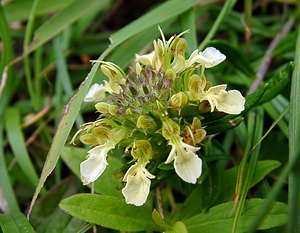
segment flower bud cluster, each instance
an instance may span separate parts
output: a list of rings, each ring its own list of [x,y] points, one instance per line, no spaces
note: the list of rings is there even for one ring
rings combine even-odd
[[[104,84],[93,84],[84,101],[95,102],[95,106],[101,117],[94,122],[83,125],[78,134],[81,141],[94,147],[88,152],[88,158],[80,164],[80,170],[83,183],[87,184],[95,181],[103,172],[108,164],[106,160],[108,152],[119,146],[131,154],[130,166],[123,178],[125,185],[122,192],[127,203],[138,205],[144,204],[150,191],[151,181],[161,172],[158,167],[150,166],[153,160],[155,164],[164,163],[172,163],[176,174],[185,182],[195,184],[202,173],[202,161],[199,155],[201,142],[206,136],[205,128],[201,124],[201,114],[216,111],[232,114],[240,114],[244,109],[245,100],[239,91],[235,90],[226,91],[226,84],[214,86],[205,78],[204,69],[216,66],[227,58],[217,49],[210,47],[202,51],[195,50],[189,57],[185,58],[187,42],[182,37],[185,31],[177,36],[172,36],[167,42],[162,33],[162,40],[158,39],[153,42],[154,51],[144,55],[136,55],[135,65],[126,73],[115,64],[101,61],[101,69],[108,79]],[[191,106],[196,110],[189,113],[187,118],[185,114]]]

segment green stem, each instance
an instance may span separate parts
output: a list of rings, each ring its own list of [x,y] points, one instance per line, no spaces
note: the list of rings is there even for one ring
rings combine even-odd
[[[222,10],[215,21],[212,27],[202,42],[199,47],[199,50],[203,50],[206,46],[208,42],[208,41],[212,39],[221,23],[230,11],[231,11],[237,0],[227,0]]]

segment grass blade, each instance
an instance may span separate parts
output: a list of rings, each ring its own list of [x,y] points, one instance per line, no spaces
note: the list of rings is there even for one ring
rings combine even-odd
[[[201,1],[197,0],[187,0],[185,1],[175,0],[172,1],[168,1],[160,5],[149,13],[144,15],[137,20],[120,30],[113,34],[110,39],[112,44],[119,44],[123,41],[131,37],[137,33],[136,28],[141,28],[146,29],[154,25],[160,24],[162,22],[178,15],[184,12],[196,4],[202,6],[214,1],[210,0],[205,0]]]
[[[300,227],[300,162],[298,158],[299,156],[300,125],[300,115],[299,117],[300,109],[300,53],[300,27],[298,27],[298,35],[295,56],[295,67],[293,73],[291,88],[290,105],[289,133],[289,159],[297,161],[289,177],[289,212],[288,233],[295,233],[299,231]]]
[[[5,112],[5,126],[9,142],[10,145],[12,149],[16,159],[20,167],[29,181],[33,188],[37,185],[38,181],[38,176],[35,170],[32,162],[26,149],[24,136],[23,135],[21,129],[20,118],[20,114],[18,109],[16,108],[8,108]]]
[[[23,232],[30,233],[35,233],[34,229],[25,217],[24,215],[18,212],[11,215],[5,215],[1,214],[0,217],[0,224],[3,231],[3,233],[25,233]]]
[[[11,97],[12,93],[11,89],[12,85],[11,79],[8,79],[9,76],[10,78],[13,74],[13,70],[8,68],[5,69],[5,67],[13,58],[13,53],[12,42],[9,29],[9,26],[7,22],[6,16],[3,9],[2,4],[0,4],[0,34],[2,46],[1,52],[0,69],[1,78],[0,87],[0,117],[3,114],[5,107],[9,101]]]
[[[7,202],[7,211],[11,213],[20,211],[14,192],[11,185],[6,166],[6,162],[5,161],[3,147],[4,149],[3,140],[3,125],[1,121],[0,123],[0,193],[2,193],[6,202]]]
[[[31,9],[32,5],[32,1],[26,1],[21,0],[17,1],[9,1],[5,3],[3,5],[5,13],[6,13],[8,22],[20,21],[25,20],[27,19]],[[39,16],[51,13],[54,13],[62,9],[75,0],[63,0],[65,1],[57,0],[44,0],[42,1],[41,1],[37,9],[37,15]]]
[[[65,8],[65,9],[57,14],[47,21],[35,31],[34,38],[33,42],[31,43],[30,47],[27,51],[23,51],[27,54],[33,51],[54,37],[63,30],[71,24],[90,12],[93,8],[102,8],[108,4],[109,0],[100,1],[94,0],[88,0],[84,1],[76,0]]]
[[[212,27],[209,31],[209,32],[201,43],[199,47],[199,50],[203,50],[206,46],[209,41],[210,40],[212,39],[218,28],[223,20],[231,10],[235,4],[237,0],[227,0],[222,10],[215,21]]]
[[[291,152],[289,151],[290,155],[288,163],[284,167],[277,181],[274,185],[266,198],[267,199],[258,214],[254,219],[250,225],[248,232],[250,233],[254,233],[256,228],[257,228],[263,219],[263,218],[268,212],[270,207],[276,198],[293,168],[297,165],[294,170],[299,169],[298,161],[299,155],[299,144],[296,143],[299,142],[299,117],[297,114],[299,114],[300,98],[299,94],[300,82],[300,31],[300,27],[298,27],[298,32],[297,43],[296,47],[295,68],[293,74],[291,89],[290,119],[289,131],[290,135],[289,144]],[[299,188],[299,184],[294,182],[299,181],[299,174],[295,170],[290,176],[289,185],[295,185],[290,189],[289,218],[288,224],[289,226],[289,232],[297,232],[298,219],[300,215],[292,216],[291,210],[298,213],[299,197],[299,193],[296,197],[297,189],[295,188]],[[296,207],[291,206],[292,204],[297,205]],[[298,121],[294,120],[298,119]],[[294,141],[297,139],[298,141]]]

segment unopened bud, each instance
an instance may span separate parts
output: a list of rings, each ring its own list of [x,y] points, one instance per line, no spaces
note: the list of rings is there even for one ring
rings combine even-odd
[[[104,102],[100,102],[95,105],[95,108],[101,113],[105,114],[109,114],[113,116],[116,115],[117,111],[118,111],[118,107],[114,105],[109,104]]]
[[[176,40],[173,46],[174,46],[174,55],[184,55],[187,45],[187,43],[185,39],[181,38],[177,38],[174,40]]]
[[[91,145],[95,145],[97,144],[97,140],[95,136],[93,134],[89,133],[88,134],[84,134],[79,137],[80,141],[84,144]]]
[[[98,144],[104,144],[104,143],[112,138],[112,133],[110,129],[104,126],[100,126],[102,125],[96,127],[92,130],[92,134],[98,139]]]
[[[172,120],[168,118],[165,118],[162,125],[162,133],[163,137],[167,140],[171,140],[170,139],[175,136],[179,136],[180,134],[180,127],[177,123]]]
[[[205,78],[202,78],[198,75],[195,74],[190,77],[188,84],[189,91],[191,92],[193,98],[196,98],[200,93],[204,91],[206,85],[206,81]]]
[[[180,109],[182,108],[187,104],[188,100],[188,99],[185,93],[181,92],[178,92],[180,93],[174,94],[171,98],[170,103],[173,108],[176,109]]]
[[[168,69],[165,73],[166,78],[169,80],[175,80],[176,76],[176,74],[173,69]]]
[[[126,79],[125,78],[124,72],[117,66],[111,63],[106,63],[101,65],[101,70],[105,76],[106,76],[112,81],[116,83],[119,83],[124,84]]]
[[[152,153],[152,148],[151,143],[147,140],[136,140],[132,148],[131,153],[134,159],[140,159],[144,162],[150,160],[152,157],[153,151]]]
[[[139,129],[143,130],[146,135],[148,131],[155,130],[157,126],[157,125],[152,117],[151,117],[147,115],[143,115],[139,116],[136,124]]]

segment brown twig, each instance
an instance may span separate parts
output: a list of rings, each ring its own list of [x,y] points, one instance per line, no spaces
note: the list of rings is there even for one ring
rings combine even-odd
[[[256,78],[253,83],[248,92],[248,94],[255,92],[255,91],[261,83],[262,82],[269,67],[272,60],[272,53],[273,51],[281,40],[291,29],[294,24],[295,20],[294,18],[291,18],[281,29],[277,34],[273,40],[271,42],[264,56],[263,60],[259,69],[256,75]]]
[[[160,187],[157,187],[156,191],[157,203],[158,207],[158,211],[162,219],[164,219],[164,214],[163,210],[162,197]]]

